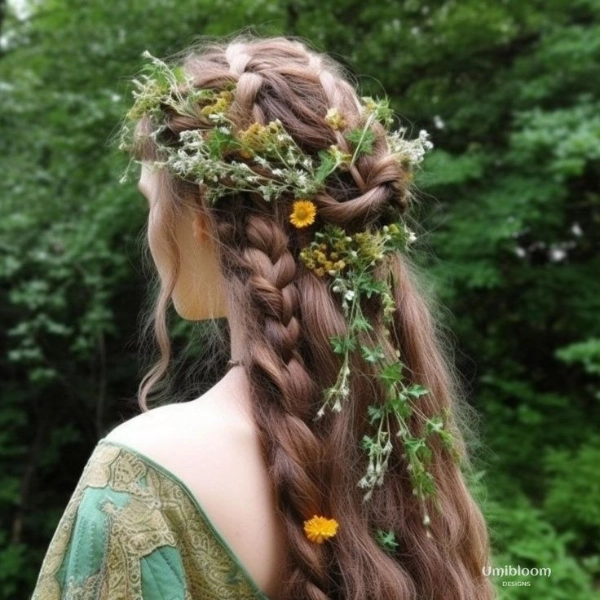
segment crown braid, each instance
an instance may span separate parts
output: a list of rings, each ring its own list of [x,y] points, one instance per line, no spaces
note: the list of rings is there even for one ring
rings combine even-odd
[[[408,199],[407,186],[402,185],[404,178],[397,161],[382,141],[384,136],[380,134],[380,141],[377,145],[373,154],[364,156],[359,163],[349,169],[361,196],[342,203],[325,194],[319,198],[322,215],[329,221],[342,225],[357,220],[367,223],[378,217],[387,207],[391,200],[402,215],[408,208]],[[348,114],[358,114],[361,108],[350,84],[345,80],[335,76],[326,66],[321,55],[310,54],[310,67],[318,74],[321,86],[329,102],[329,106],[336,107]],[[342,131],[336,130],[336,143],[343,151],[350,152],[349,144]],[[374,124],[379,134],[383,133],[380,124]],[[354,126],[357,124],[352,121],[346,125]]]

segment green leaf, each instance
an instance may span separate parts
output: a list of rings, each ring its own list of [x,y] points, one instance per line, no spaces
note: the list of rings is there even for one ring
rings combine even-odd
[[[381,419],[383,416],[383,408],[373,405],[368,405],[367,410],[369,421],[372,424],[377,420]]]
[[[404,420],[408,418],[412,414],[413,410],[411,406],[403,396],[397,396],[385,404],[399,419]]]
[[[367,362],[371,363],[375,363],[385,358],[385,356],[382,347],[378,345],[372,348],[361,344],[361,352],[363,357]]]
[[[330,340],[334,353],[343,355],[347,353],[346,352],[355,350],[356,346],[356,341],[354,337],[346,336],[332,336]]]
[[[374,330],[372,324],[362,316],[357,316],[354,320],[352,324],[353,329],[357,331],[362,331],[366,332]]]
[[[361,154],[370,154],[373,150],[374,143],[376,139],[375,133],[369,129],[352,129],[345,135],[345,139],[354,146],[354,154],[357,156]]]
[[[328,152],[324,150],[320,150],[318,154],[321,162],[316,172],[315,178],[318,183],[323,183],[327,177],[331,174],[336,167],[337,163],[334,157]]]
[[[210,154],[212,158],[220,158],[224,154],[241,146],[230,133],[227,133],[218,129],[214,129],[208,137],[207,142]]]
[[[402,380],[403,376],[402,371],[403,367],[403,363],[399,361],[388,365],[381,370],[379,374],[379,378],[388,386],[392,386],[396,383]]]
[[[399,545],[396,540],[396,537],[393,531],[389,530],[390,531],[377,530],[376,534],[376,538],[378,542],[382,547],[388,551],[393,553]]]
[[[406,393],[414,397],[418,397],[425,394],[429,393],[429,390],[423,386],[418,384],[414,384],[406,389]]]
[[[372,437],[365,435],[362,439],[360,444],[362,449],[363,449],[369,452],[377,446],[375,442]]]

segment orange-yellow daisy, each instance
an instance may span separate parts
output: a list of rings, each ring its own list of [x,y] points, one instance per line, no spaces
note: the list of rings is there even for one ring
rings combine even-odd
[[[315,204],[309,200],[298,200],[294,202],[292,212],[290,216],[290,222],[297,228],[304,228],[314,223],[317,209]]]
[[[304,522],[304,530],[307,537],[310,541],[321,544],[326,540],[336,535],[339,524],[335,519],[330,519],[320,516],[314,515],[311,519]]]

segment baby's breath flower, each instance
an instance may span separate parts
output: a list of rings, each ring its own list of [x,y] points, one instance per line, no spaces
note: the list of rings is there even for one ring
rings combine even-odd
[[[404,136],[406,130],[402,128],[397,131],[387,135],[388,147],[391,153],[397,156],[398,160],[403,164],[410,166],[418,165],[423,159],[426,152],[434,147],[432,143],[429,139],[429,135],[427,131],[421,130],[417,139],[411,140],[407,140]]]

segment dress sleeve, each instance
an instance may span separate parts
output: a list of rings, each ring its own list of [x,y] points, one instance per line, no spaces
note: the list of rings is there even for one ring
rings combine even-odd
[[[118,460],[118,449],[108,445],[98,445],[92,455],[62,516],[46,553],[31,600],[171,600],[192,599],[186,588],[185,572],[172,528],[160,510],[160,502],[146,482],[143,473],[130,472],[132,464]]]

